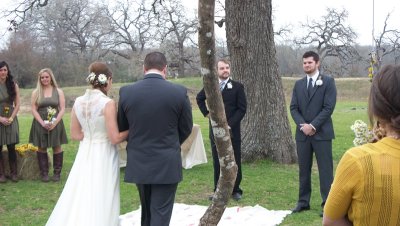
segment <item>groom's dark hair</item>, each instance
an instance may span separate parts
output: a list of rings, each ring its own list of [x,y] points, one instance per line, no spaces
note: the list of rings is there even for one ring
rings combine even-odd
[[[303,56],[303,60],[304,58],[313,57],[314,61],[317,62],[319,61],[319,56],[316,52],[312,51],[308,51],[304,53]]]
[[[167,62],[166,58],[164,54],[160,52],[151,52],[146,55],[144,62],[144,69],[148,70],[151,69],[156,69],[160,71],[161,71],[166,67],[167,63]]]

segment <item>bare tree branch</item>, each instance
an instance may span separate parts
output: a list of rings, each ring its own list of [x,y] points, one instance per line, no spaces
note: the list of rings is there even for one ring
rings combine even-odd
[[[382,65],[383,58],[392,54],[395,54],[394,58],[395,58],[395,64],[397,59],[398,59],[400,55],[395,55],[396,51],[400,49],[400,31],[392,29],[388,29],[388,22],[390,17],[390,13],[388,13],[384,22],[384,25],[382,30],[380,34],[376,37],[374,37],[375,44],[375,48],[373,51],[374,57],[377,59],[373,59],[374,66],[375,66],[378,72]]]
[[[18,4],[17,5],[14,9],[8,10],[4,10],[3,13],[3,17],[5,18],[9,18],[6,20],[10,23],[8,29],[10,31],[16,30],[20,24],[24,22],[28,14],[31,14],[35,9],[47,6],[48,4],[48,0],[24,0]]]
[[[302,24],[303,28],[308,31],[308,34],[303,37],[294,40],[294,43],[300,46],[314,46],[321,58],[321,65],[326,69],[323,64],[324,59],[327,57],[333,57],[338,59],[345,66],[361,59],[361,58],[356,49],[354,48],[357,35],[350,26],[346,26],[345,22],[348,17],[348,12],[343,8],[340,12],[336,9],[327,8],[327,15],[323,16],[320,21],[313,21]]]

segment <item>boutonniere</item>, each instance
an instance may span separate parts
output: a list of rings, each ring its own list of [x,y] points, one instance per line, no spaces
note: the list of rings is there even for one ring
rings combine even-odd
[[[232,89],[232,87],[233,87],[231,82],[230,82],[228,83],[227,84],[227,89]]]
[[[323,82],[321,76],[318,76],[316,83],[316,86],[322,86],[323,84]]]

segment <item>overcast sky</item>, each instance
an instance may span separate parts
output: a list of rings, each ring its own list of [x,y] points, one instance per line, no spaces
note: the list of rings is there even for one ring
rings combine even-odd
[[[374,18],[375,36],[382,32],[384,21],[388,13],[391,13],[388,23],[388,28],[400,30],[400,0],[375,0],[374,5],[372,0],[305,0],[301,1],[289,0],[273,0],[272,2],[274,10],[275,24],[279,26],[288,24],[292,24],[299,28],[301,22],[315,20],[319,20],[322,16],[326,15],[326,8],[346,9],[349,12],[348,23],[358,35],[357,43],[364,45],[368,45],[372,44],[372,39],[373,19]],[[373,11],[375,12],[375,16],[373,17]]]
[[[293,28],[299,28],[301,22],[316,20],[318,21],[322,16],[326,15],[326,11],[327,7],[341,10],[343,8],[347,10],[349,14],[347,22],[354,30],[358,35],[357,42],[362,45],[372,45],[373,11],[373,4],[374,6],[375,36],[382,31],[385,18],[388,13],[391,13],[388,25],[388,29],[395,29],[400,30],[400,0],[375,0],[374,5],[372,0],[272,0],[274,22],[274,28],[277,29],[291,24]],[[189,8],[197,7],[198,1],[194,5],[192,1],[184,0],[184,5]],[[223,36],[222,29],[216,27],[215,29],[217,36]],[[293,36],[300,33],[303,31],[293,30]]]
[[[362,45],[372,45],[373,14],[373,1],[375,1],[374,8],[375,15],[374,19],[375,29],[375,35],[379,34],[382,31],[385,18],[388,13],[391,13],[388,26],[389,29],[395,29],[400,30],[400,0],[302,0],[272,0],[273,7],[274,23],[275,30],[283,26],[292,25],[293,28],[300,27],[300,23],[309,20],[318,20],[324,15],[326,15],[326,8],[346,9],[349,13],[349,17],[347,21],[354,30],[359,36],[357,42]],[[5,19],[1,19],[0,24],[0,43],[4,43],[6,37],[3,36],[7,23]],[[196,8],[198,4],[198,0],[181,0],[187,8]],[[224,27],[222,28],[216,28],[217,38],[224,38]],[[10,5],[13,0],[1,0],[3,8]],[[293,36],[300,33],[303,31],[293,30]],[[193,12],[191,9],[186,12]]]

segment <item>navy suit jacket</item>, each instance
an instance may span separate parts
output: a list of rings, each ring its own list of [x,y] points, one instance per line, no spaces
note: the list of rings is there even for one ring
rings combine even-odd
[[[122,87],[119,92],[120,97],[118,105],[118,122],[119,130],[122,131],[129,129],[129,133],[127,147],[127,164],[125,172],[125,181],[138,184],[171,184],[180,182],[182,179],[181,145],[190,134],[193,126],[191,107],[186,88],[182,86],[174,84],[163,79],[161,75],[157,74],[146,74],[143,80],[139,81],[134,84]]]
[[[290,112],[296,124],[296,132],[295,139],[298,141],[304,141],[307,137],[300,129],[300,124],[306,123],[310,123],[316,128],[316,134],[310,137],[316,140],[332,140],[335,136],[331,116],[334,110],[336,102],[336,96],[337,96],[335,83],[333,78],[325,75],[320,75],[323,84],[319,86],[315,84],[313,88],[311,97],[308,97],[307,84],[307,76],[297,81],[296,82],[293,89],[292,99],[290,105]]]
[[[230,78],[222,91],[222,96],[224,104],[225,112],[228,124],[231,128],[231,138],[232,142],[240,142],[241,140],[240,123],[245,115],[247,107],[247,103],[243,85],[242,84],[231,79]],[[206,96],[203,88],[196,96],[196,100],[200,110],[204,116],[208,115],[209,111],[206,104]],[[210,127],[210,138],[212,142],[213,134]]]

